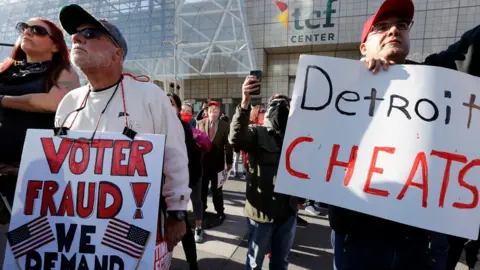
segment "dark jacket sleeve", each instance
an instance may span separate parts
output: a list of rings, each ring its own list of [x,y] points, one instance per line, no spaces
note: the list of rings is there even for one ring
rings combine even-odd
[[[185,140],[187,151],[188,158],[189,162],[188,166],[189,170],[189,186],[191,187],[194,183],[200,179],[201,175],[201,152],[197,145],[195,140],[193,137],[193,132],[191,128],[190,124],[183,121],[181,121],[185,134]]]
[[[237,106],[236,111],[232,119],[230,126],[229,141],[233,148],[236,152],[240,151],[249,152],[254,142],[254,132],[252,127],[249,127],[250,108],[247,110],[243,109],[239,106]]]
[[[233,153],[232,146],[229,141],[230,125],[224,120],[220,120],[220,121],[224,127],[225,131],[226,130],[224,134],[225,137],[223,138],[225,143],[224,142],[225,161],[227,165],[232,165],[233,163]]]
[[[225,141],[226,141],[225,146],[226,160],[226,164],[229,165],[233,164],[233,153],[232,146],[229,142],[228,138],[229,136],[229,132],[227,132],[227,137]],[[228,123],[227,124],[228,126]]]
[[[199,121],[203,119],[203,116],[205,109],[201,109],[198,113],[196,117],[194,118],[198,121]]]
[[[473,75],[480,76],[479,50],[480,42],[480,24],[474,28],[464,33],[459,41],[451,45],[444,51],[434,54],[428,56],[422,64],[434,66],[443,67],[460,71]]]

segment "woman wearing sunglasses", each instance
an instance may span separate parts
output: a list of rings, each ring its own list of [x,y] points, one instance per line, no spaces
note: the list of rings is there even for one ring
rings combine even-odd
[[[54,127],[54,118],[57,107],[62,98],[69,90],[79,87],[79,78],[72,69],[69,60],[69,54],[62,31],[53,23],[45,19],[35,18],[19,23],[15,26],[20,35],[9,57],[0,64],[0,192],[2,196],[0,202],[0,227],[9,222],[9,214],[3,202],[7,201],[10,206],[13,201],[18,170],[27,129],[49,129]],[[3,251],[5,244],[4,234],[0,233],[0,266],[3,260]]]

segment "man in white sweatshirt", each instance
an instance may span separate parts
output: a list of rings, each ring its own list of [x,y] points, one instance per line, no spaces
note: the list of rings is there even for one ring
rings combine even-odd
[[[57,110],[55,122],[57,127],[66,127],[72,130],[100,131],[118,132],[124,134],[132,131],[147,134],[164,134],[166,138],[163,173],[165,178],[162,194],[165,199],[168,217],[165,223],[165,234],[169,251],[180,241],[185,233],[185,213],[190,196],[188,168],[188,161],[183,128],[165,93],[158,87],[152,83],[140,82],[131,77],[122,75],[123,67],[123,62],[127,53],[127,44],[117,27],[105,20],[98,20],[78,5],[73,4],[65,7],[61,10],[59,15],[62,26],[72,37],[71,61],[87,76],[88,85],[72,90],[64,97]]]

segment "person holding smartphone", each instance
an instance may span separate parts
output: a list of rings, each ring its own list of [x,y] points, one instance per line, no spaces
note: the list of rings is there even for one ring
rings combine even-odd
[[[256,76],[248,76],[243,84],[241,104],[238,106],[231,122],[229,140],[235,150],[246,152],[249,156],[249,168],[246,179],[246,202],[244,212],[247,218],[248,230],[248,250],[245,269],[261,269],[267,250],[271,252],[269,269],[277,269],[281,270],[289,268],[287,259],[295,237],[299,199],[295,197],[274,192],[274,182],[279,164],[282,146],[288,118],[290,106],[288,96],[276,94],[270,98],[263,126],[249,124],[251,108],[250,104],[251,93],[259,90],[260,82]]]

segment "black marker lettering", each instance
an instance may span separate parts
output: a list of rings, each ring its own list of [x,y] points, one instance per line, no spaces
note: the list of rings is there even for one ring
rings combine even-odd
[[[110,258],[110,270],[116,269],[117,270],[124,270],[124,263],[121,257],[115,255],[111,255]],[[118,267],[118,268],[116,267],[117,265]]]
[[[74,255],[69,259],[63,254],[61,256],[61,265],[60,269],[75,269],[76,267],[76,254],[72,254]]]
[[[85,259],[85,255],[82,255],[80,259],[80,261],[78,265],[78,270],[89,270],[89,269],[86,258]]]
[[[390,103],[387,115],[389,117],[393,108],[400,109],[398,110],[402,111],[409,120],[412,118],[406,109],[408,107],[409,103],[409,101],[405,98],[401,96],[393,94],[393,95],[390,96]],[[404,101],[404,105],[403,106],[399,106],[393,105],[395,97]]]
[[[42,268],[42,257],[38,252],[34,251],[30,251],[26,254],[25,265],[25,270],[41,270]]]
[[[100,260],[97,256],[95,259],[95,263],[94,270],[109,270],[108,267],[108,256],[102,256],[101,261],[100,263]],[[112,266],[109,268],[114,269]],[[115,256],[114,254],[113,256]]]
[[[54,252],[45,252],[44,257],[44,266],[43,268],[44,270],[49,269],[55,269],[55,263],[58,259],[58,253]]]
[[[471,128],[470,127],[472,116],[472,109],[475,109],[480,110],[480,106],[479,106],[475,104],[476,96],[475,94],[471,94],[470,97],[469,103],[463,103],[463,105],[469,108],[469,113],[468,117],[467,128]]]
[[[351,116],[356,115],[356,112],[350,112],[344,111],[339,108],[339,103],[341,99],[348,102],[356,102],[360,100],[359,94],[355,92],[351,91],[343,91],[337,96],[335,104],[335,107],[340,114]],[[345,95],[349,95],[347,94],[351,94],[355,95],[355,98],[353,99],[344,97]]]
[[[57,233],[57,242],[58,252],[63,252],[64,248],[66,253],[69,253],[75,234],[77,226],[77,224],[70,224],[68,231],[69,232],[65,232],[65,224],[63,223],[57,223],[55,225]]]
[[[79,252],[85,254],[95,254],[95,245],[91,245],[91,238],[92,236],[88,234],[94,234],[96,231],[96,226],[82,225],[81,224],[80,235]]]
[[[428,99],[424,98],[418,100],[415,106],[415,111],[418,116],[423,120],[427,122],[431,122],[436,120],[437,119],[439,115],[439,111],[437,107],[434,103],[434,102]],[[422,116],[419,112],[419,106],[422,102],[426,102],[430,104],[433,108],[434,109],[434,113],[432,117],[428,119]]]
[[[330,77],[326,71],[319,67],[314,65],[310,65],[307,67],[306,74],[304,84],[304,88],[301,106],[301,109],[308,110],[312,110],[317,111],[325,109],[331,102],[332,99],[333,89],[332,83]],[[308,86],[308,79],[310,72],[311,68],[319,71],[324,75],[327,80],[329,85],[328,94],[328,100],[325,104],[320,106],[314,107],[305,106],[306,97]],[[320,89],[321,92],[324,89]]]
[[[383,101],[385,99],[381,98],[376,98],[377,90],[374,88],[371,89],[371,94],[370,96],[366,96],[365,95],[364,100],[370,100],[369,112],[369,116],[373,116],[374,114],[375,109],[376,101],[377,100]]]
[[[446,108],[445,124],[449,124],[450,123],[451,109],[451,108],[448,104]],[[451,92],[447,90],[445,90],[444,95],[445,98],[449,98],[450,100],[451,96]]]

